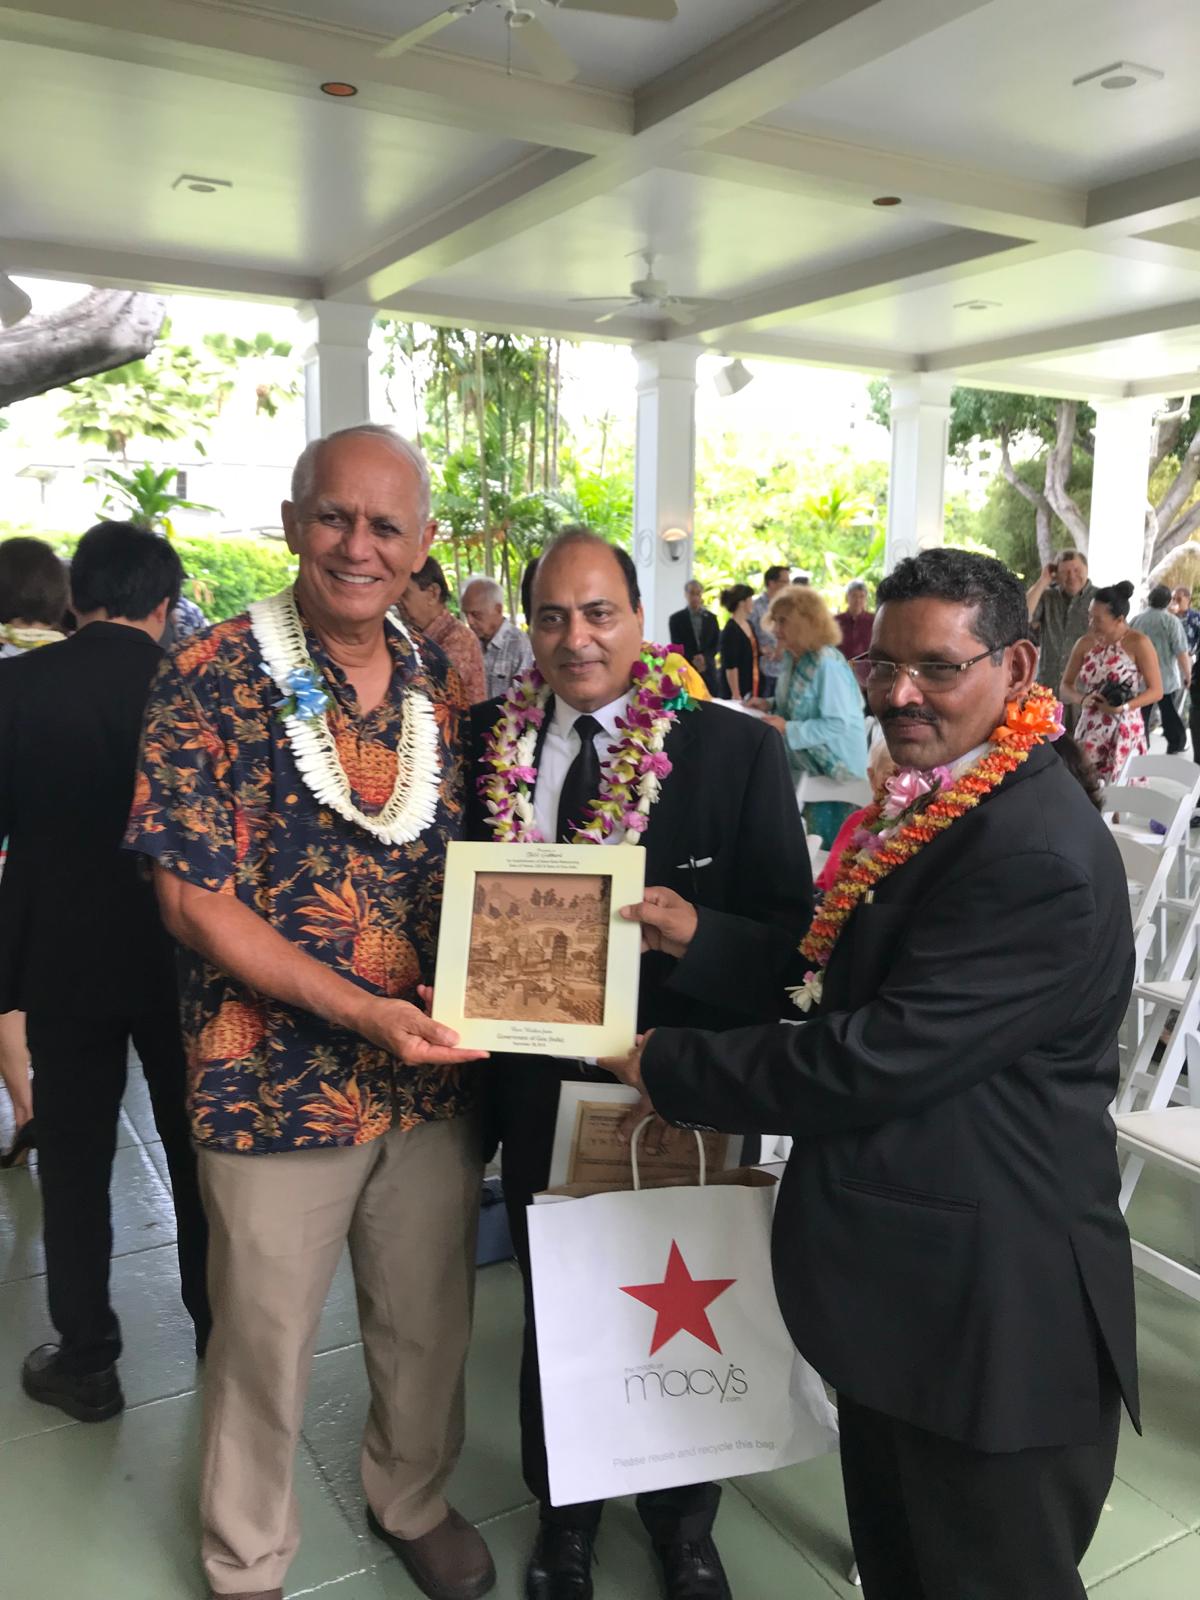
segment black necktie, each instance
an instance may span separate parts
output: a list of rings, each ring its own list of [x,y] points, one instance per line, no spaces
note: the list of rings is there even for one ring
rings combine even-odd
[[[594,744],[595,735],[603,731],[602,726],[594,717],[585,714],[578,717],[574,725],[574,731],[580,739],[580,748],[566,775],[558,804],[556,843],[569,843],[576,828],[582,825],[588,807],[598,794],[600,786],[600,760]]]

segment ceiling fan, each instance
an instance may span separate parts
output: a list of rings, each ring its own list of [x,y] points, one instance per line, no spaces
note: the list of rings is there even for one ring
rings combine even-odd
[[[656,277],[653,268],[655,253],[648,251],[637,251],[645,263],[645,275],[629,283],[628,296],[574,297],[572,303],[585,304],[614,304],[613,308],[594,319],[598,325],[612,320],[628,310],[657,310],[669,320],[681,326],[690,325],[695,319],[697,312],[707,306],[722,303],[714,300],[684,297],[672,294],[666,280]]]
[[[456,0],[447,9],[395,38],[376,52],[378,58],[394,58],[423,43],[455,22],[471,17],[486,4],[501,10],[510,38],[527,57],[531,68],[541,76],[555,82],[569,82],[578,75],[578,66],[537,18],[534,10],[513,0]],[[667,22],[677,17],[677,0],[542,0],[543,4],[555,10],[576,11],[636,20]]]

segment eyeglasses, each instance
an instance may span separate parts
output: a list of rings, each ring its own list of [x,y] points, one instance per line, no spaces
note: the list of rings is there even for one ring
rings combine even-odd
[[[933,693],[945,692],[955,687],[962,674],[979,661],[999,655],[1007,645],[984,651],[960,663],[926,661],[909,664],[876,659],[866,654],[853,658],[850,663],[858,681],[863,687],[891,689],[897,674],[903,671],[922,692]]]

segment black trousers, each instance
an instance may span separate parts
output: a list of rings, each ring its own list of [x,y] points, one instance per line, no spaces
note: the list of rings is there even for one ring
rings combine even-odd
[[[120,1326],[109,1297],[112,1230],[109,1192],[130,1038],[141,1060],[169,1171],[177,1226],[177,1245],[183,1302],[195,1325],[198,1346],[206,1342],[211,1323],[205,1280],[207,1233],[185,1107],[186,1070],[176,1005],[167,1009],[130,1017],[85,1017],[49,1011],[30,1013],[27,1020],[38,1145],[38,1169],[43,1201],[48,1300],[51,1320],[60,1338],[64,1367],[82,1374],[102,1370],[117,1360],[122,1348]]]
[[[1120,1420],[1120,1394],[1110,1368],[1102,1382],[1099,1432],[1095,1443],[994,1454],[981,1452],[906,1424],[839,1396],[842,1473],[851,1532],[865,1600],[1085,1600],[1078,1566],[1093,1537],[1114,1472]]]
[[[1183,722],[1172,695],[1164,694],[1159,701],[1142,707],[1142,713],[1147,739],[1150,739],[1152,712],[1157,708],[1161,714],[1164,734],[1167,742],[1167,754],[1180,754],[1186,749],[1187,735]]]
[[[494,1064],[489,1084],[491,1129],[501,1139],[502,1179],[512,1238],[525,1285],[524,1337],[519,1394],[523,1477],[538,1502],[543,1521],[595,1531],[601,1519],[603,1501],[552,1507],[550,1501],[525,1212],[534,1194],[548,1185],[560,1082],[581,1080],[585,1074],[544,1058],[508,1058]],[[721,1493],[717,1484],[706,1483],[647,1492],[637,1498],[638,1513],[654,1544],[689,1542],[705,1537],[713,1528]]]

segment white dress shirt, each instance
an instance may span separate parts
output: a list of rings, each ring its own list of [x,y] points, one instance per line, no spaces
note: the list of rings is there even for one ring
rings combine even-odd
[[[556,697],[554,712],[542,746],[534,792],[535,825],[544,841],[552,843],[556,840],[558,804],[567,773],[579,751],[580,743],[573,730],[576,720],[583,714]],[[626,695],[591,713],[605,730],[593,739],[601,763],[621,737],[616,722],[627,710],[630,695]],[[604,838],[604,844],[616,844],[623,838],[623,830],[616,830]]]

